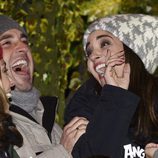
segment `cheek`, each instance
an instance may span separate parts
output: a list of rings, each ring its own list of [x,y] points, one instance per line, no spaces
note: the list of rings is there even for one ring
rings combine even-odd
[[[2,74],[2,84],[5,91],[7,91],[10,87],[10,82],[7,75],[6,74]]]
[[[33,58],[31,57],[29,58],[30,64],[29,63],[30,67],[29,65],[31,71],[35,71],[34,70],[34,65]],[[33,73],[34,72],[32,72],[32,73]]]
[[[33,58],[31,53],[30,50],[27,54],[27,56],[29,60],[30,63],[33,64]]]
[[[118,41],[116,42],[115,42],[111,48],[111,51],[112,55],[116,54],[118,52],[123,50],[124,49],[123,46],[122,42]]]
[[[8,80],[5,80],[3,86],[4,84],[4,88],[6,92],[9,88],[10,90],[10,84]]]
[[[9,63],[10,60],[10,56],[9,53],[4,53],[3,56],[4,61],[5,61],[7,69],[9,66],[10,61]]]

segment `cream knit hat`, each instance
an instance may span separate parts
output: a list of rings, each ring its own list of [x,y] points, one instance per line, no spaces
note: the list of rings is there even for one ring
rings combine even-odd
[[[150,73],[154,72],[158,65],[158,17],[140,14],[119,14],[121,15],[116,15],[103,18],[99,19],[95,21],[89,26],[84,35],[83,42],[85,52],[86,52],[85,48],[87,43],[87,39],[90,33],[96,30],[103,30],[107,31],[111,33],[118,38],[125,44],[130,48],[140,57],[144,64],[146,68]]]

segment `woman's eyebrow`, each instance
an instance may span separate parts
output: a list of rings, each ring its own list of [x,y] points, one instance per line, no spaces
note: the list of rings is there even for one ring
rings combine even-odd
[[[107,35],[100,35],[96,37],[96,41],[97,40],[103,37],[107,37],[112,38],[111,36]]]
[[[96,41],[97,40],[103,37],[108,37],[112,39],[114,39],[109,35],[100,35],[96,37]],[[90,42],[87,42],[86,47],[86,51],[88,46],[89,46]]]

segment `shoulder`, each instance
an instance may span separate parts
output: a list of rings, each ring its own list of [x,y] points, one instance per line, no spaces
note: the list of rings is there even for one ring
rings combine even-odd
[[[93,77],[91,77],[83,83],[76,92],[76,94],[81,93],[88,95],[88,94],[92,94],[97,91],[99,94],[101,90],[101,87],[97,80]]]

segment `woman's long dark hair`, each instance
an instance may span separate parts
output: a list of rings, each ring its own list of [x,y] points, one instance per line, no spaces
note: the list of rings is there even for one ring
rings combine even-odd
[[[147,138],[151,139],[153,137],[157,137],[158,140],[158,133],[152,131],[158,131],[158,118],[157,114],[158,106],[158,77],[155,76],[151,74],[146,70],[144,65],[141,59],[129,48],[125,45],[124,46],[126,61],[126,62],[130,63],[131,71],[130,78],[129,91],[130,91],[136,94],[140,97],[140,102],[136,112],[133,118],[133,124],[135,131],[135,135],[138,136],[144,136],[142,137]]]
[[[2,88],[0,86],[0,151],[3,151],[8,149],[9,147],[9,145],[15,145],[19,147],[21,147],[23,143],[23,138],[19,131],[17,129],[12,120],[12,118],[10,114],[6,113],[6,111],[8,104],[9,104],[6,96]]]
[[[23,143],[23,138],[19,131],[17,129],[12,120],[12,118],[10,114],[6,112],[10,111],[9,110],[9,102],[5,92],[3,88],[2,77],[2,71],[0,68],[0,152],[6,151],[8,150],[10,145],[15,145],[19,147],[21,147]],[[3,60],[3,51],[1,45],[0,48],[0,60]]]
[[[12,117],[8,114],[6,113],[0,112],[0,151],[3,151],[8,149],[9,147],[9,145],[15,145],[19,147],[21,147],[23,143],[23,138],[21,134],[19,132],[16,127],[13,123],[12,121]]]
[[[134,138],[136,142],[141,144],[142,145],[143,145],[149,141],[152,141],[158,143],[158,77],[151,74],[147,71],[142,61],[136,53],[124,44],[123,45],[125,52],[126,63],[129,63],[130,65],[131,70],[130,77],[129,89],[127,89],[140,97],[140,101],[136,111],[131,122],[130,129],[132,129],[132,135],[134,135]],[[92,79],[96,82],[94,82],[94,88],[98,95],[100,95],[102,89],[99,83],[95,80],[93,76],[92,75]]]

